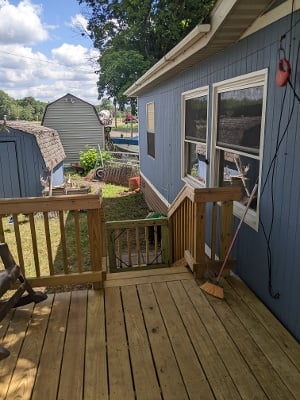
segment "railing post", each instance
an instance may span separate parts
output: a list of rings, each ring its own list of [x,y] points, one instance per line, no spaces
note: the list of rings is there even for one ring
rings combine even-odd
[[[195,270],[195,277],[199,278],[203,277],[205,269],[205,202],[195,202],[193,205],[194,210],[193,215],[194,221],[194,229],[193,238],[194,242],[193,246],[194,248]]]
[[[90,246],[91,266],[92,271],[102,271],[102,259],[103,255],[102,250],[102,243],[101,239],[103,228],[102,230],[102,226],[103,222],[101,216],[101,209],[96,209],[94,210],[87,210],[88,231],[89,235]],[[102,286],[102,282],[95,282],[94,285],[94,289],[100,289]],[[102,280],[103,282],[103,274],[102,275]]]

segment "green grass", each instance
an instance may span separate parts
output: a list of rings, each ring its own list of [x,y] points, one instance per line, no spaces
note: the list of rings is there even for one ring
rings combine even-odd
[[[131,124],[118,124],[117,129],[112,123],[112,130],[116,132],[125,133],[130,134],[131,132]],[[133,130],[133,133],[138,133],[138,123],[134,123],[132,126]]]
[[[146,217],[149,211],[143,197],[143,194],[140,192],[129,192],[127,188],[110,184],[106,184],[102,190],[104,208],[105,220],[108,221],[115,221],[131,219],[142,219]]]

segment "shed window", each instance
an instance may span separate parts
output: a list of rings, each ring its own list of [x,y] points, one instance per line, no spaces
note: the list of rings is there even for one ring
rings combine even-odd
[[[260,181],[261,165],[263,150],[264,119],[266,94],[267,71],[263,70],[233,79],[214,84],[213,89],[212,147],[211,160],[211,166],[212,186],[240,185],[241,189],[241,200],[235,204],[234,211],[236,215],[241,215],[257,179]],[[258,193],[251,205],[245,220],[254,228],[258,229],[258,213],[259,195]]]
[[[206,181],[207,163],[206,165],[207,151],[207,129],[208,95],[208,86],[191,91],[183,93],[182,97],[183,109],[183,130],[182,173],[183,179],[188,180],[190,179],[203,185],[205,185]]]
[[[154,102],[150,102],[152,103],[147,103],[146,107],[147,123],[147,154],[154,158],[155,158],[155,121],[154,106]]]

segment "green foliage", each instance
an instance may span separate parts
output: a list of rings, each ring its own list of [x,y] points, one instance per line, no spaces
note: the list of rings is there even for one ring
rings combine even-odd
[[[80,164],[82,168],[83,168],[85,173],[87,173],[91,170],[97,166],[98,162],[99,155],[97,149],[95,148],[89,148],[85,151],[80,151]]]
[[[100,74],[98,83],[99,99],[105,93],[117,100],[122,110],[128,100],[123,96],[123,92],[155,63],[161,58],[192,30],[198,24],[204,21],[209,12],[215,3],[215,0],[113,0],[78,0],[80,4],[84,4],[90,9],[89,25],[90,37],[94,42],[94,46],[100,50],[99,69]],[[132,112],[134,112],[135,100],[130,99]]]
[[[4,91],[0,90],[0,119],[3,119],[5,114],[8,120],[14,120],[21,119],[30,121],[37,120],[41,120],[45,110],[46,104],[37,100],[32,97],[26,97],[22,99],[16,100],[12,98],[7,94]]]
[[[112,161],[113,159],[112,155],[108,152],[106,151],[102,151],[101,154],[102,160],[104,165],[105,165]]]

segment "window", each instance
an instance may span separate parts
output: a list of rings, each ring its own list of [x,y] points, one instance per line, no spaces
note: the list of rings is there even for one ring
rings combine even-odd
[[[183,93],[182,97],[183,109],[183,128],[182,175],[183,179],[190,180],[205,185],[206,181],[207,163],[206,164],[207,154],[207,148],[206,144],[207,136],[207,117],[208,95],[208,87],[198,89]]]
[[[263,70],[230,80],[217,83],[213,85],[213,108],[212,131],[211,168],[212,186],[240,185],[241,189],[241,200],[234,205],[234,213],[241,217],[256,181],[260,180],[261,166],[263,151],[263,140],[267,74],[267,70]],[[246,222],[254,228],[258,229],[259,193],[257,193],[246,216]]]
[[[152,101],[151,103],[147,103],[146,107],[147,121],[147,154],[154,158],[155,158],[155,121],[154,108],[154,104]]]

